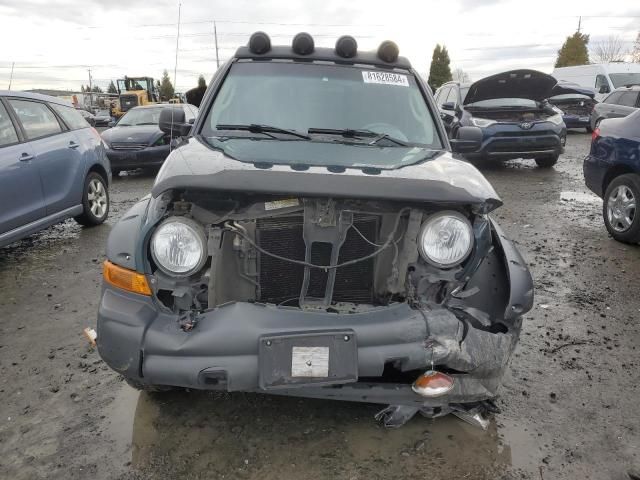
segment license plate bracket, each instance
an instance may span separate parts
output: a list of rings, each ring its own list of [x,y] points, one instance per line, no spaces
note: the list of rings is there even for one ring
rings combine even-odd
[[[259,387],[264,390],[310,386],[318,386],[349,383],[357,381],[357,342],[353,330],[332,330],[310,333],[291,333],[262,336],[259,341]]]

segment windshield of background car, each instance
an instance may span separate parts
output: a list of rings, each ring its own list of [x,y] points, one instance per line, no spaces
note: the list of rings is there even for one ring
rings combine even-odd
[[[494,99],[482,100],[477,102],[468,104],[467,107],[490,108],[520,107],[523,108],[537,108],[537,103],[533,100],[526,99],[520,98],[496,98]]]
[[[615,89],[616,88],[627,85],[636,85],[640,84],[640,73],[610,73],[609,75]]]
[[[393,71],[312,63],[254,62],[234,64],[216,98],[201,133],[207,138],[223,135],[215,126],[221,124],[259,124],[294,130],[306,134],[310,128],[368,130],[381,134],[386,134],[412,147],[422,147],[439,150],[443,148],[436,129],[433,117],[413,75]],[[312,142],[335,142],[343,139],[312,135]],[[403,149],[400,145],[384,142],[385,147]],[[295,140],[295,136],[283,137],[277,139]],[[370,147],[380,148],[379,144]]]
[[[162,111],[162,107],[157,108],[147,108],[133,109],[127,112],[118,123],[117,126],[153,125],[158,125],[159,123],[160,115]]]

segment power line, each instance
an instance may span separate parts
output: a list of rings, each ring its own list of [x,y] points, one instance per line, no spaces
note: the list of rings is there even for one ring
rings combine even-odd
[[[213,23],[214,21],[218,23],[229,24],[262,25],[291,26],[303,26],[326,27],[384,27],[384,24],[334,24],[312,23],[289,23],[283,22],[245,21],[223,20],[212,19],[210,20],[206,20],[186,22],[182,22],[182,25],[191,25]],[[174,23],[164,23],[162,24],[142,24],[126,25],[129,27],[141,28],[152,27],[171,27],[177,25]],[[93,25],[95,26],[79,26],[79,28],[95,29],[106,28],[110,28],[109,25],[100,26]]]

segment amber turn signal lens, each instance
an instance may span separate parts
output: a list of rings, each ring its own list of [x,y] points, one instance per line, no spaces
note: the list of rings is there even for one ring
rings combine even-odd
[[[416,379],[412,386],[412,390],[419,395],[426,397],[435,397],[443,395],[452,390],[454,386],[454,378],[441,372],[433,371],[427,371]]]
[[[107,260],[104,262],[103,275],[106,282],[116,287],[135,293],[143,295],[150,296],[152,293],[145,276],[141,274],[131,270],[123,268],[112,263]]]

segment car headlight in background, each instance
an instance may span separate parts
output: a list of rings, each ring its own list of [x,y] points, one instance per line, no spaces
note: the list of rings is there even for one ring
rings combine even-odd
[[[547,118],[547,122],[548,121],[556,125],[560,125],[563,121],[563,117],[562,113],[556,113],[556,114],[552,116]]]
[[[496,121],[494,120],[487,119],[475,117],[471,117],[471,120],[474,126],[482,128],[487,127],[496,123]]]
[[[160,224],[154,233],[151,240],[151,253],[155,262],[162,271],[172,276],[187,276],[201,269],[207,259],[205,234],[203,228],[193,220],[182,217],[171,217]]]
[[[473,233],[471,224],[468,219],[458,212],[446,211],[430,216],[423,225],[419,239],[419,251],[424,260],[433,265],[440,268],[449,268],[457,265],[467,258],[471,251],[473,244]]]

